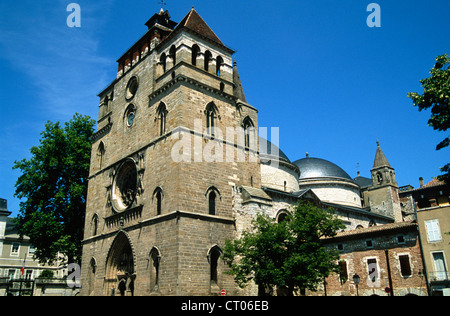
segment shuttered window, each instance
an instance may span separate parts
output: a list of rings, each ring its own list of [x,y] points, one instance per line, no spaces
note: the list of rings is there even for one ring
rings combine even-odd
[[[439,221],[436,219],[433,220],[425,221],[426,228],[427,234],[428,242],[432,242],[441,241],[441,234],[439,226]]]

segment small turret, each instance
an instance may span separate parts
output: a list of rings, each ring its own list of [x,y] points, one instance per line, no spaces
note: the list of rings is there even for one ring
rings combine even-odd
[[[373,167],[371,171],[373,181],[373,185],[377,186],[386,185],[390,185],[397,186],[394,167],[392,168],[387,159],[380,146],[380,143],[377,139],[377,148],[374,162]]]
[[[403,221],[398,190],[398,186],[395,175],[395,171],[388,161],[380,146],[380,143],[377,139],[377,148],[373,168],[371,169],[372,179],[372,184],[368,189],[368,200],[371,211],[393,218],[397,222]]]

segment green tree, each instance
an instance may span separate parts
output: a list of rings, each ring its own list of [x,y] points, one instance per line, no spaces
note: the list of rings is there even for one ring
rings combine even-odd
[[[70,121],[61,126],[59,122],[55,123],[47,122],[45,129],[41,134],[40,145],[31,149],[31,158],[27,160],[16,161],[13,169],[19,169],[22,173],[16,183],[15,196],[23,200],[20,204],[20,208],[17,222],[20,233],[29,237],[32,244],[36,247],[35,256],[42,262],[54,262],[58,253],[66,255],[70,263],[81,263],[81,241],[83,237],[83,230],[91,147],[91,138],[94,133],[94,127],[95,121],[76,113]]]
[[[322,237],[334,237],[339,230],[346,228],[341,221],[336,217],[331,210],[322,208],[308,202],[304,202],[297,205],[293,213],[285,220],[279,223],[265,216],[260,215],[253,221],[253,231],[245,231],[240,239],[226,242],[224,253],[224,259],[230,268],[230,273],[234,275],[238,285],[243,288],[252,280],[258,285],[260,296],[275,286],[279,289],[287,290],[287,295],[292,295],[295,288],[315,291],[318,285],[322,283],[327,276],[333,272],[338,272],[338,263],[339,255],[337,251],[324,247],[321,240]]]
[[[427,123],[436,130],[443,131],[447,131],[450,127],[450,57],[446,54],[437,57],[435,65],[430,72],[431,76],[420,81],[424,90],[423,95],[416,92],[408,93],[408,97],[412,99],[414,106],[417,106],[420,111],[431,108],[431,117]],[[440,169],[445,173],[438,177],[438,179],[450,184],[450,162]],[[436,150],[440,150],[450,145],[450,137],[447,137],[437,145]]]

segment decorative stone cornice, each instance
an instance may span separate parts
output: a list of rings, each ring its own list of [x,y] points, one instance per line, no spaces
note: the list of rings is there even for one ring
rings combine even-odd
[[[179,75],[175,76],[172,80],[153,92],[153,93],[149,95],[149,104],[151,104],[153,100],[163,93],[170,89],[173,86],[179,83],[182,84],[189,84],[196,87],[201,89],[207,92],[215,94],[221,97],[229,100],[235,102],[237,102],[238,99],[232,95],[229,94],[212,87],[192,78],[185,75]]]
[[[109,133],[112,127],[113,123],[111,122],[104,127],[95,133],[92,137],[92,142],[94,143],[102,138]]]

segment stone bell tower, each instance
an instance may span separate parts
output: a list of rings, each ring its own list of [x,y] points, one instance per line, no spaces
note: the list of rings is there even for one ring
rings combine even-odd
[[[394,168],[392,168],[381,148],[378,140],[374,163],[371,170],[372,180],[372,185],[368,189],[367,195],[369,204],[372,210],[373,211],[392,218],[397,222],[402,221],[401,209],[397,183]]]
[[[223,273],[226,268],[220,258],[226,240],[233,238],[235,231],[232,194],[239,185],[261,186],[259,160],[257,154],[257,137],[249,137],[249,130],[258,128],[257,110],[247,103],[232,55],[234,51],[226,46],[222,42],[193,8],[179,23],[172,21],[168,11],[161,11],[148,19],[146,33],[118,59],[117,78],[100,95],[98,130],[93,140],[83,250],[82,277],[82,295],[216,295],[223,289],[232,294],[237,292],[232,276]],[[239,133],[230,138],[228,130],[235,131],[245,131],[241,144]]]

